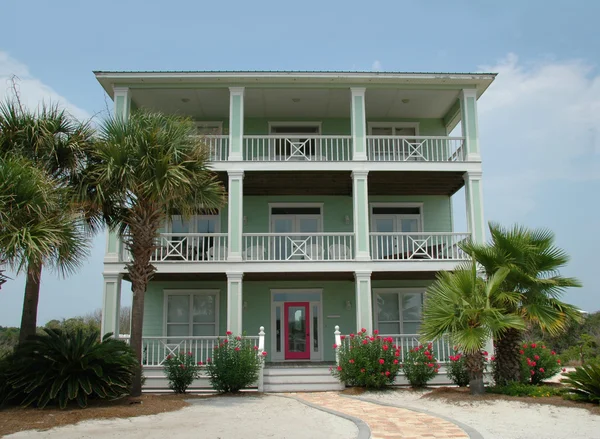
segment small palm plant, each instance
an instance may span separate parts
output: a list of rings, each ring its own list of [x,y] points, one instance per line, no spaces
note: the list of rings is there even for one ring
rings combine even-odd
[[[423,323],[421,327],[421,333],[424,340],[432,340],[448,333],[452,340],[464,354],[466,366],[469,374],[471,394],[480,394],[484,392],[483,375],[485,364],[485,357],[482,352],[486,342],[490,337],[499,335],[510,328],[523,329],[525,326],[522,318],[516,314],[507,313],[505,309],[497,307],[493,304],[505,302],[511,303],[518,300],[518,294],[499,289],[508,274],[508,269],[500,269],[487,280],[478,276],[475,263],[471,263],[454,272],[439,272],[436,280],[427,290],[423,313]]]

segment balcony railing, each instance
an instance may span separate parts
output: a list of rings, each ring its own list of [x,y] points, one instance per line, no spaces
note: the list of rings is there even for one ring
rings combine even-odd
[[[209,152],[209,159],[212,161],[227,161],[229,153],[229,136],[225,135],[207,135],[203,136],[198,136],[198,138],[204,142],[208,148]]]
[[[414,161],[437,162],[461,162],[465,161],[463,144],[464,142],[464,137],[428,136],[367,136],[368,160],[373,161],[395,162],[400,161],[406,162]]]
[[[467,233],[393,233],[372,232],[371,234],[371,256],[372,260],[463,260],[467,259],[467,255],[461,250],[458,244],[463,241],[469,239],[471,235]]]
[[[244,250],[243,258],[247,261],[347,261],[354,260],[354,233],[289,233],[285,234],[267,233],[263,234],[253,233],[243,234]]]
[[[289,136],[275,135],[261,136],[244,136],[244,160],[251,161],[316,161],[320,162],[327,161],[348,161],[352,159],[351,136],[297,135]]]
[[[227,258],[227,233],[222,233],[162,233],[158,240],[157,246],[152,256],[151,261],[155,262],[176,261],[182,262],[217,261],[225,261]]]

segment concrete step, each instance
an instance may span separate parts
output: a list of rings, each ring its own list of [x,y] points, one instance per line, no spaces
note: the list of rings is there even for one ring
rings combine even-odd
[[[337,381],[334,383],[298,383],[264,384],[264,392],[271,393],[296,392],[309,392],[332,391],[343,390],[344,387]]]
[[[291,368],[284,368],[280,367],[274,368],[264,368],[264,376],[283,376],[312,375],[331,375],[329,370],[329,366],[325,367],[315,367],[299,368],[295,367]]]

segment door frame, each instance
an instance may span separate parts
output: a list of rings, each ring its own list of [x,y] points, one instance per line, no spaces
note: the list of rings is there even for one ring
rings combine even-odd
[[[369,203],[369,208],[370,226],[369,230],[375,232],[374,227],[375,224],[374,219],[379,214],[373,214],[373,208],[382,207],[418,207],[420,211],[419,220],[420,232],[416,233],[424,233],[424,203],[406,202],[394,202],[390,203],[382,202],[375,202],[373,203]],[[387,216],[404,216],[401,214],[384,214]],[[408,217],[417,215],[404,215]]]
[[[285,331],[284,332],[285,336],[283,341],[284,345],[284,360],[310,360],[311,354],[311,343],[312,339],[311,334],[311,320],[310,316],[311,312],[311,303],[307,300],[302,302],[284,302],[284,306],[283,319]],[[288,348],[289,332],[289,308],[291,307],[304,308],[305,312],[305,327],[308,332],[304,337],[306,347],[304,352],[289,352]]]
[[[269,356],[274,362],[297,361],[322,361],[324,357],[323,330],[324,326],[323,313],[323,290],[319,288],[272,288],[270,298],[271,321],[270,352]],[[278,301],[274,302],[274,296],[279,293],[315,294],[319,297],[318,301],[304,300],[304,302],[309,302],[310,306],[310,314],[314,318],[313,307],[317,305],[318,332],[317,337],[318,351],[314,352],[314,333],[311,321],[310,360],[285,360],[285,346],[281,346],[281,351],[277,353],[276,339],[276,307],[281,305],[281,310],[283,315],[285,302]]]

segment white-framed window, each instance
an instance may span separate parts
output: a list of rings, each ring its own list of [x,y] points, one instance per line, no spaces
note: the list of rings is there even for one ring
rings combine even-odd
[[[419,136],[419,122],[368,122],[368,130],[370,135],[379,136]]]
[[[423,288],[385,288],[381,289],[374,289],[375,317],[375,327],[379,330],[381,334],[418,334],[420,327],[422,315],[422,308],[424,292]]]
[[[208,121],[196,121],[196,130],[198,135],[221,135],[223,132],[222,126],[222,122]]]
[[[219,297],[219,290],[164,290],[164,335],[171,337],[176,336],[180,337],[185,336],[214,336],[218,335]]]
[[[376,232],[390,233],[397,232],[419,232],[423,231],[423,203],[370,203],[371,223],[371,231]]]

